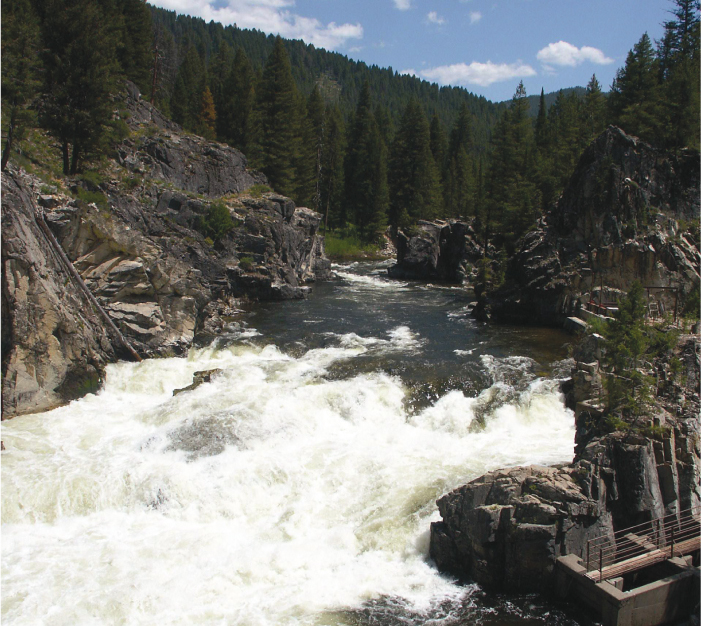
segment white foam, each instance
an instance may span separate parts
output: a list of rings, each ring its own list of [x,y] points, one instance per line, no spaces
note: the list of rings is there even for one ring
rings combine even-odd
[[[104,391],[46,414],[26,416],[3,422],[2,497],[3,624],[272,624],[311,623],[324,612],[354,606],[381,595],[400,596],[417,608],[464,591],[436,573],[427,563],[428,525],[436,516],[436,497],[492,468],[524,463],[551,463],[571,460],[574,432],[572,414],[565,410],[554,384],[537,380],[524,387],[513,404],[500,406],[478,423],[474,418],[490,390],[473,399],[454,390],[417,415],[409,416],[404,407],[406,391],[398,378],[371,373],[344,380],[324,380],[327,365],[377,347],[410,346],[421,340],[406,327],[397,327],[387,339],[344,335],[340,345],[311,351],[297,359],[284,354],[274,346],[192,350],[186,359],[162,359],[110,366]],[[197,456],[174,445],[175,435],[189,430],[225,444],[216,456]],[[172,396],[172,390],[189,385],[196,370],[223,369],[222,373],[194,390]]]

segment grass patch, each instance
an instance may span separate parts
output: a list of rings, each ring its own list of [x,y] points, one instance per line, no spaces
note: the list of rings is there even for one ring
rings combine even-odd
[[[380,253],[380,247],[375,243],[370,243],[362,241],[357,235],[338,232],[327,232],[325,235],[325,249],[327,257],[333,260],[380,260],[385,258]]]

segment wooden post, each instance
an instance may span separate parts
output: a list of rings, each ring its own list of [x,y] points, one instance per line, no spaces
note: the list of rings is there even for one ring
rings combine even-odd
[[[586,567],[586,571],[589,572],[590,570],[590,550],[591,540],[587,540],[587,548]]]
[[[603,560],[603,548],[599,548],[599,578],[598,582],[602,582],[602,578]]]
[[[672,526],[671,531],[671,543],[670,558],[674,558],[674,545],[675,541],[674,532],[674,526]]]

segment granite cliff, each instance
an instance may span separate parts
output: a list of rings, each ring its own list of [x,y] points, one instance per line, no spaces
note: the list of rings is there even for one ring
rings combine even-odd
[[[233,148],[186,134],[141,98],[131,84],[119,109],[130,131],[96,181],[90,177],[67,178],[50,187],[34,176],[12,166],[2,175],[2,338],[3,418],[27,412],[45,410],[97,388],[105,364],[124,356],[182,353],[197,336],[212,336],[227,330],[237,309],[237,298],[276,300],[305,297],[310,283],[329,274],[330,264],[324,254],[323,238],[318,235],[320,216],[265,188],[265,176],[249,169],[244,155]]]

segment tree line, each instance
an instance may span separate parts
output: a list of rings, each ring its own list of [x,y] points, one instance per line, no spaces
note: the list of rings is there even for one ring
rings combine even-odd
[[[654,46],[645,33],[617,74],[608,97],[594,75],[584,91],[560,92],[549,107],[542,91],[537,116],[531,116],[529,99],[521,82],[508,106],[496,106],[461,90],[441,89],[420,80],[350,62],[341,55],[316,50],[311,46],[180,16],[150,7],[140,0],[7,0],[2,3],[2,82],[4,146],[3,167],[24,126],[39,123],[59,140],[66,175],[78,172],[82,160],[120,139],[125,130],[112,117],[115,95],[126,77],[187,130],[241,149],[277,191],[323,214],[326,227],[333,229],[354,228],[363,239],[373,241],[388,225],[409,229],[420,219],[471,217],[478,233],[507,251],[558,198],[584,147],[611,122],[665,149],[699,148],[699,0],[675,0],[661,40]],[[347,75],[352,65],[359,75]],[[358,77],[365,78],[356,92]]]

